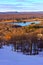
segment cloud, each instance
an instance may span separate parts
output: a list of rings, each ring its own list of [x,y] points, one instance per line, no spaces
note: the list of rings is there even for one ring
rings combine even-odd
[[[9,4],[0,4],[0,11],[38,11],[43,10],[42,6],[43,8],[43,2],[41,3],[37,2],[33,2],[32,0],[29,1],[27,0],[27,3],[26,0],[14,0],[17,1],[12,4],[11,3]],[[21,2],[19,1],[23,1],[23,3]]]

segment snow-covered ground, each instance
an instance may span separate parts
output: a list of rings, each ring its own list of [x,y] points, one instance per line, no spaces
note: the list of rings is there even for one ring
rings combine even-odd
[[[40,52],[39,55],[30,55],[32,56],[28,55],[24,55],[21,53],[11,51],[12,49],[12,47],[10,46],[3,46],[2,50],[1,48],[0,51],[0,65],[43,65],[43,52]]]

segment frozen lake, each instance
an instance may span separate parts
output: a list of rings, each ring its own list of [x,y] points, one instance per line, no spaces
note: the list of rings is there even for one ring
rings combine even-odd
[[[11,45],[8,46],[6,45],[1,48],[0,49],[0,65],[43,65],[43,52],[40,52],[39,55],[24,55],[20,52],[21,53],[15,52],[13,50],[13,46]]]

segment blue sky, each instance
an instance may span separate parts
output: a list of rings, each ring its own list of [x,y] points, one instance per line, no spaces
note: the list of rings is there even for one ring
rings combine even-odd
[[[0,0],[0,12],[12,11],[16,11],[20,12],[23,11],[21,12],[26,11],[24,12],[28,11],[26,12],[31,11],[43,11],[43,0]]]

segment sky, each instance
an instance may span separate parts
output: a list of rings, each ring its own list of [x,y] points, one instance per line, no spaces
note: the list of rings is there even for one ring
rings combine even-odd
[[[28,12],[39,11],[43,11],[43,0],[0,0],[0,12],[6,12],[11,11],[24,12]]]

